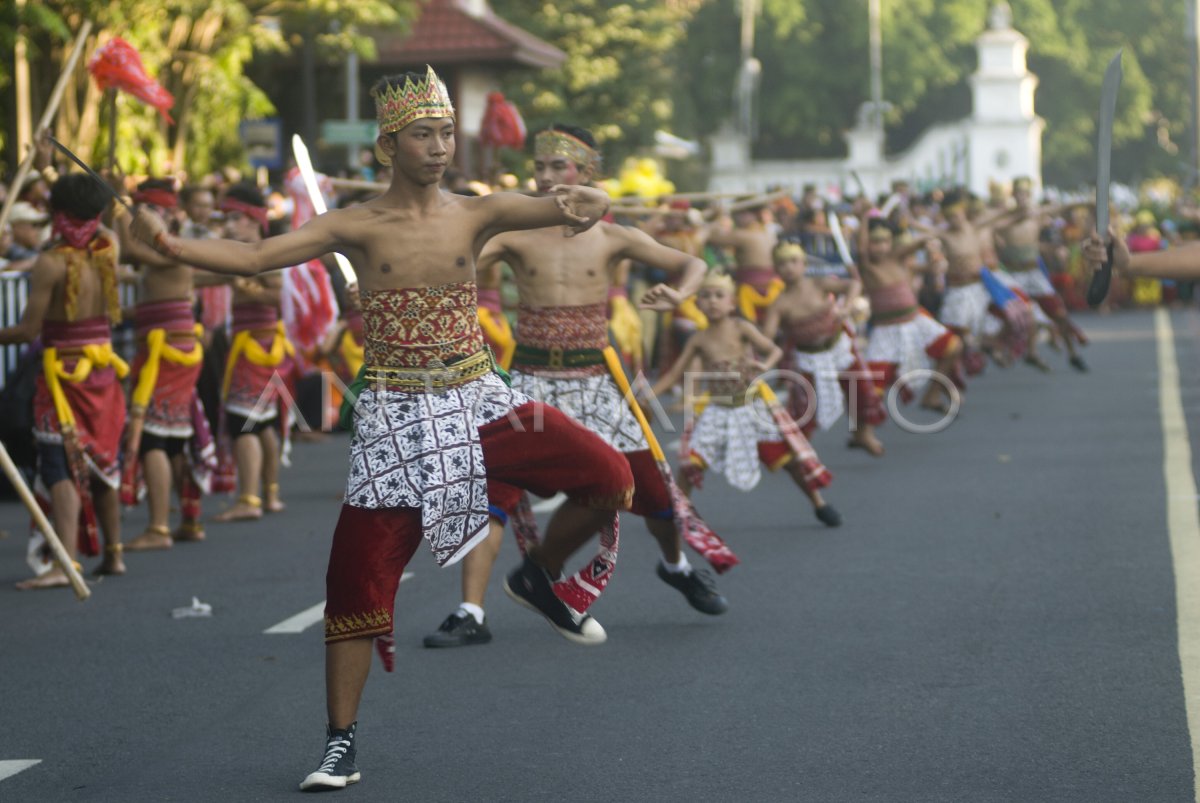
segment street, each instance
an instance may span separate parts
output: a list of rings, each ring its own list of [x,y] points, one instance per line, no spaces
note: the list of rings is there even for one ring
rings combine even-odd
[[[623,516],[620,559],[612,584],[592,611],[609,633],[606,645],[575,647],[503,595],[501,578],[518,560],[509,535],[487,598],[492,644],[437,652],[420,643],[459,602],[458,569],[438,570],[427,549],[419,551],[396,599],[397,672],[374,665],[360,711],[357,753],[363,779],[338,799],[369,801],[1178,801],[1194,799],[1193,761],[1177,631],[1200,632],[1191,607],[1177,620],[1176,588],[1200,589],[1194,562],[1172,563],[1168,495],[1194,511],[1196,484],[1176,470],[1166,486],[1155,312],[1080,317],[1094,344],[1084,352],[1092,373],[1073,373],[1062,355],[1047,351],[1049,376],[1020,364],[975,379],[956,423],[937,435],[908,434],[890,422],[879,430],[888,452],[882,460],[845,448],[845,421],[813,442],[836,477],[826,496],[846,518],[840,530],[824,528],[785,475],[772,473],[751,493],[739,493],[710,475],[696,505],[743,561],[718,581],[732,608],[714,619],[696,613],[653,573],[658,553],[641,520]],[[297,444],[282,484],[287,510],[255,523],[209,524],[207,542],[127,556],[129,575],[93,583],[93,598],[79,604],[69,590],[17,593],[12,584],[26,576],[27,515],[15,502],[0,508],[0,665],[0,801],[261,801],[291,799],[324,750],[323,643],[318,606],[324,598],[324,569],[344,483],[348,437],[336,434],[320,444]],[[1173,326],[1183,412],[1193,435],[1200,430],[1200,313],[1184,310],[1160,314]],[[212,606],[211,618],[171,618],[194,597]],[[125,538],[138,534],[145,508],[126,513]],[[206,500],[206,512],[216,513],[226,501]]]

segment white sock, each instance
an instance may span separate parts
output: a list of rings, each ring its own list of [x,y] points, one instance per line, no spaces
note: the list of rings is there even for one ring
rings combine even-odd
[[[669,572],[675,574],[690,574],[691,568],[687,556],[681,552],[680,560],[676,563],[671,563],[665,560],[665,558],[660,558],[661,565]]]
[[[462,602],[458,608],[458,612],[464,614],[468,614],[475,620],[477,624],[482,624],[484,619],[484,611],[480,606],[467,602]]]

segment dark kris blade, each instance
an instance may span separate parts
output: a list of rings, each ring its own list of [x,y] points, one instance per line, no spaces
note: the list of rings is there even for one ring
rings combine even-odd
[[[1097,159],[1096,216],[1098,235],[1102,238],[1108,237],[1109,215],[1109,200],[1112,134],[1116,102],[1122,75],[1121,59],[1123,51],[1119,50],[1110,62],[1106,70],[1102,86],[1100,112],[1098,124]],[[1108,293],[1112,274],[1112,247],[1110,243],[1108,259],[1093,277],[1087,293],[1087,301],[1090,306],[1097,307],[1103,302]]]
[[[129,205],[121,197],[108,183],[69,149],[51,136],[49,140],[52,144],[66,155],[71,160],[80,167],[99,184],[107,190],[117,202],[129,209]]]

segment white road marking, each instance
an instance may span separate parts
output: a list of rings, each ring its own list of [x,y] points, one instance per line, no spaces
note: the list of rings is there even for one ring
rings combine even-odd
[[[531,505],[531,510],[536,513],[548,512],[557,509],[567,497],[564,493],[559,493],[552,497],[538,502]]]
[[[15,775],[40,763],[41,759],[29,759],[27,760],[0,760],[0,781],[4,780]]]
[[[1197,488],[1193,471],[1189,435],[1183,410],[1178,367],[1170,317],[1164,309],[1157,309],[1155,315],[1158,356],[1160,403],[1164,451],[1164,472],[1167,494],[1167,517],[1176,591],[1178,643],[1186,714],[1191,741],[1194,776],[1194,799],[1200,800],[1200,744],[1200,607],[1200,516],[1195,500]]]
[[[266,634],[300,634],[313,625],[323,620],[326,601],[321,602],[263,631]],[[413,572],[403,572],[400,583],[413,577]]]

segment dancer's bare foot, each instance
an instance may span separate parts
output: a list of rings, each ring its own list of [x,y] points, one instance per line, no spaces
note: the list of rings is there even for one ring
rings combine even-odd
[[[125,549],[132,551],[145,551],[169,549],[172,545],[172,538],[168,527],[149,525],[141,534],[124,544]]]
[[[57,566],[39,576],[22,581],[15,584],[16,590],[37,590],[69,586],[70,582],[65,572]]]
[[[183,542],[197,542],[206,540],[206,534],[203,525],[200,521],[183,521],[177,529],[171,534],[174,541]]]
[[[266,512],[273,513],[281,512],[286,509],[286,505],[280,498],[280,491],[278,483],[273,483],[268,486],[265,496],[265,504],[264,508]]]
[[[919,406],[923,409],[934,411],[944,415],[950,413],[950,403],[943,393],[940,387],[931,387],[922,398]]]
[[[104,556],[101,564],[92,571],[92,576],[122,575],[126,574],[126,567],[123,561],[124,544],[113,544],[104,546]]]
[[[855,449],[861,449],[876,457],[880,457],[884,455],[885,449],[881,441],[875,436],[873,432],[866,432],[859,430],[850,439],[847,444],[848,448]]]
[[[222,513],[214,517],[214,521],[222,523],[260,519],[263,515],[262,506],[262,501],[259,497],[248,494],[242,494],[234,505]]]

